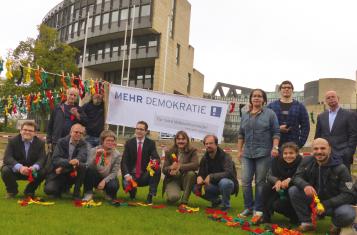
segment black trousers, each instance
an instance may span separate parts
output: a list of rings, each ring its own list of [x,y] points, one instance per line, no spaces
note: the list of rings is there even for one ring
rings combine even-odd
[[[135,177],[135,174],[132,174],[133,179],[137,182],[138,186],[139,187],[148,186],[149,184],[149,194],[153,196],[156,196],[158,186],[161,176],[161,169],[158,169],[152,177],[148,174],[150,173],[146,171],[142,173],[140,177],[138,178]],[[135,198],[136,194],[136,189],[134,189],[130,191],[130,196],[131,198]],[[123,178],[123,188],[125,189],[127,183],[124,177]]]
[[[13,172],[12,168],[6,165],[1,168],[1,173],[2,179],[5,184],[7,192],[10,193],[17,194],[18,192],[18,187],[17,180],[26,180],[29,178],[17,172]],[[40,173],[42,172],[37,172],[37,177],[35,177],[33,182],[27,184],[27,185],[24,191],[24,194],[34,194],[36,190],[43,180],[44,179],[43,174]]]
[[[58,175],[54,171],[49,174],[46,178],[45,186],[44,191],[47,195],[51,195],[55,196],[60,197],[62,193],[69,189],[72,185],[74,185],[73,196],[76,197],[80,197],[81,195],[80,190],[84,180],[85,174],[85,170],[86,170],[84,166],[80,166],[78,167],[77,168],[77,175],[76,177],[72,177],[71,178],[70,173],[73,169],[65,169],[63,170],[65,171]]]
[[[98,185],[104,178],[98,173],[96,169],[91,168],[87,168],[84,181],[84,193],[91,193],[93,192],[93,188],[98,186]],[[104,189],[107,195],[108,195],[115,200],[117,192],[119,189],[119,184],[118,177],[107,182],[106,183]]]
[[[279,195],[280,194],[273,189],[272,190],[273,185],[269,183],[265,183],[263,189],[263,203],[264,207],[263,212],[264,220],[269,222],[271,217],[274,212],[275,212],[279,213],[290,219],[290,221],[294,222],[298,222],[298,218],[296,213],[293,207],[292,206],[287,189],[283,194],[283,196]]]

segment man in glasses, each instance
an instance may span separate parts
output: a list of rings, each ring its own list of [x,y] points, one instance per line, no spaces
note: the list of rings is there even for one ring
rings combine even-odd
[[[53,169],[51,173],[47,176],[44,190],[46,194],[50,195],[54,197],[60,197],[62,193],[68,191],[74,183],[73,197],[77,199],[80,198],[80,189],[83,182],[86,165],[88,150],[87,143],[83,139],[85,132],[85,128],[80,124],[74,124],[71,128],[69,135],[63,138],[59,139],[53,154],[52,163]]]
[[[14,198],[18,192],[18,187],[17,180],[26,180],[30,179],[24,191],[25,196],[29,196],[33,197],[37,188],[43,180],[43,175],[38,171],[43,168],[43,166],[46,159],[45,148],[45,143],[36,136],[36,123],[29,121],[25,121],[21,126],[20,134],[10,140],[6,148],[4,156],[4,164],[1,170],[1,175],[6,187],[7,195],[6,193],[6,198]]]
[[[158,185],[160,180],[161,172],[160,166],[155,169],[154,165],[151,169],[152,169],[154,173],[152,176],[148,173],[147,167],[151,159],[157,164],[160,164],[160,159],[156,149],[156,145],[154,141],[146,137],[148,130],[148,125],[145,121],[140,121],[136,124],[135,133],[135,137],[127,141],[125,145],[122,159],[121,164],[121,173],[122,171],[124,190],[130,183],[132,179],[136,181],[139,187],[149,185],[149,191],[146,202],[148,204],[152,204],[152,199],[156,194]],[[136,188],[134,188],[130,191],[129,191],[131,199],[135,199],[136,195]]]
[[[294,88],[292,83],[289,81],[284,81],[279,85],[280,95],[280,99],[273,102],[268,105],[268,108],[272,109],[275,113],[278,119],[280,127],[280,139],[279,146],[287,142],[293,142],[297,144],[299,148],[302,148],[307,140],[309,133],[310,129],[309,118],[308,113],[304,105],[296,100],[292,98]]]

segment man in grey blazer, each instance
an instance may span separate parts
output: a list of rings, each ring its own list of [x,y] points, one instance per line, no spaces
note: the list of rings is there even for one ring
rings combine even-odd
[[[353,156],[356,148],[357,138],[357,124],[356,115],[353,113],[340,107],[339,104],[339,98],[335,91],[327,91],[325,97],[325,101],[329,108],[329,109],[318,115],[317,120],[315,138],[323,138],[327,139],[331,146],[334,154],[342,158],[343,163],[347,166],[348,170],[353,162]]]

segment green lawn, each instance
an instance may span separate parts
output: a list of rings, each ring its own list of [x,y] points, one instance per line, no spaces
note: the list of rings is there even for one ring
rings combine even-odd
[[[176,206],[171,206],[161,209],[155,209],[147,207],[115,207],[105,203],[101,196],[97,196],[96,199],[104,202],[102,206],[90,208],[76,208],[69,197],[59,200],[53,200],[56,205],[48,206],[30,205],[26,207],[22,207],[17,204],[17,200],[21,198],[22,194],[21,192],[16,199],[4,199],[5,191],[3,182],[1,180],[0,187],[0,234],[22,234],[26,235],[33,234],[136,234],[233,234],[249,234],[242,231],[238,228],[230,228],[221,223],[215,222],[208,219],[204,212],[205,207],[209,205],[209,203],[191,194],[192,206],[196,206],[200,207],[200,212],[193,214],[181,214],[176,211]],[[229,212],[233,217],[243,208],[242,195],[240,192],[238,197],[232,197],[232,204],[233,210]],[[318,222],[318,231],[312,234],[325,234],[328,230],[330,221],[328,217],[327,219]],[[148,188],[147,187],[138,189],[137,201],[141,201],[145,200]],[[166,202],[161,196],[161,188],[160,193],[154,200],[154,204],[161,204]],[[288,221],[279,216],[274,216],[273,221],[281,224]],[[127,200],[128,196],[120,189],[118,197]],[[43,196],[43,184],[37,191],[39,196]],[[20,193],[24,188],[24,183],[21,183],[19,189]]]

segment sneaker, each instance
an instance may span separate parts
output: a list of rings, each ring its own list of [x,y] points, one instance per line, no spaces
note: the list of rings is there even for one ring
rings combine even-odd
[[[244,209],[240,214],[239,212],[238,217],[242,217],[243,218],[253,215],[253,211],[250,209]]]
[[[148,194],[146,202],[146,204],[151,205],[153,204],[152,199],[153,196],[150,194]]]
[[[93,199],[93,193],[86,193],[83,198],[82,200],[85,201],[89,201]]]
[[[254,225],[258,225],[263,222],[263,213],[259,211],[256,211],[251,219],[252,224]]]
[[[10,199],[15,198],[15,195],[16,197],[17,193],[11,193],[7,192],[5,196],[6,199]]]
[[[337,227],[333,224],[330,225],[329,234],[332,235],[339,235],[341,231],[342,230],[338,227]]]
[[[298,226],[296,230],[300,232],[306,233],[304,232],[314,231],[315,229],[315,228],[312,223],[300,223],[302,224]]]

